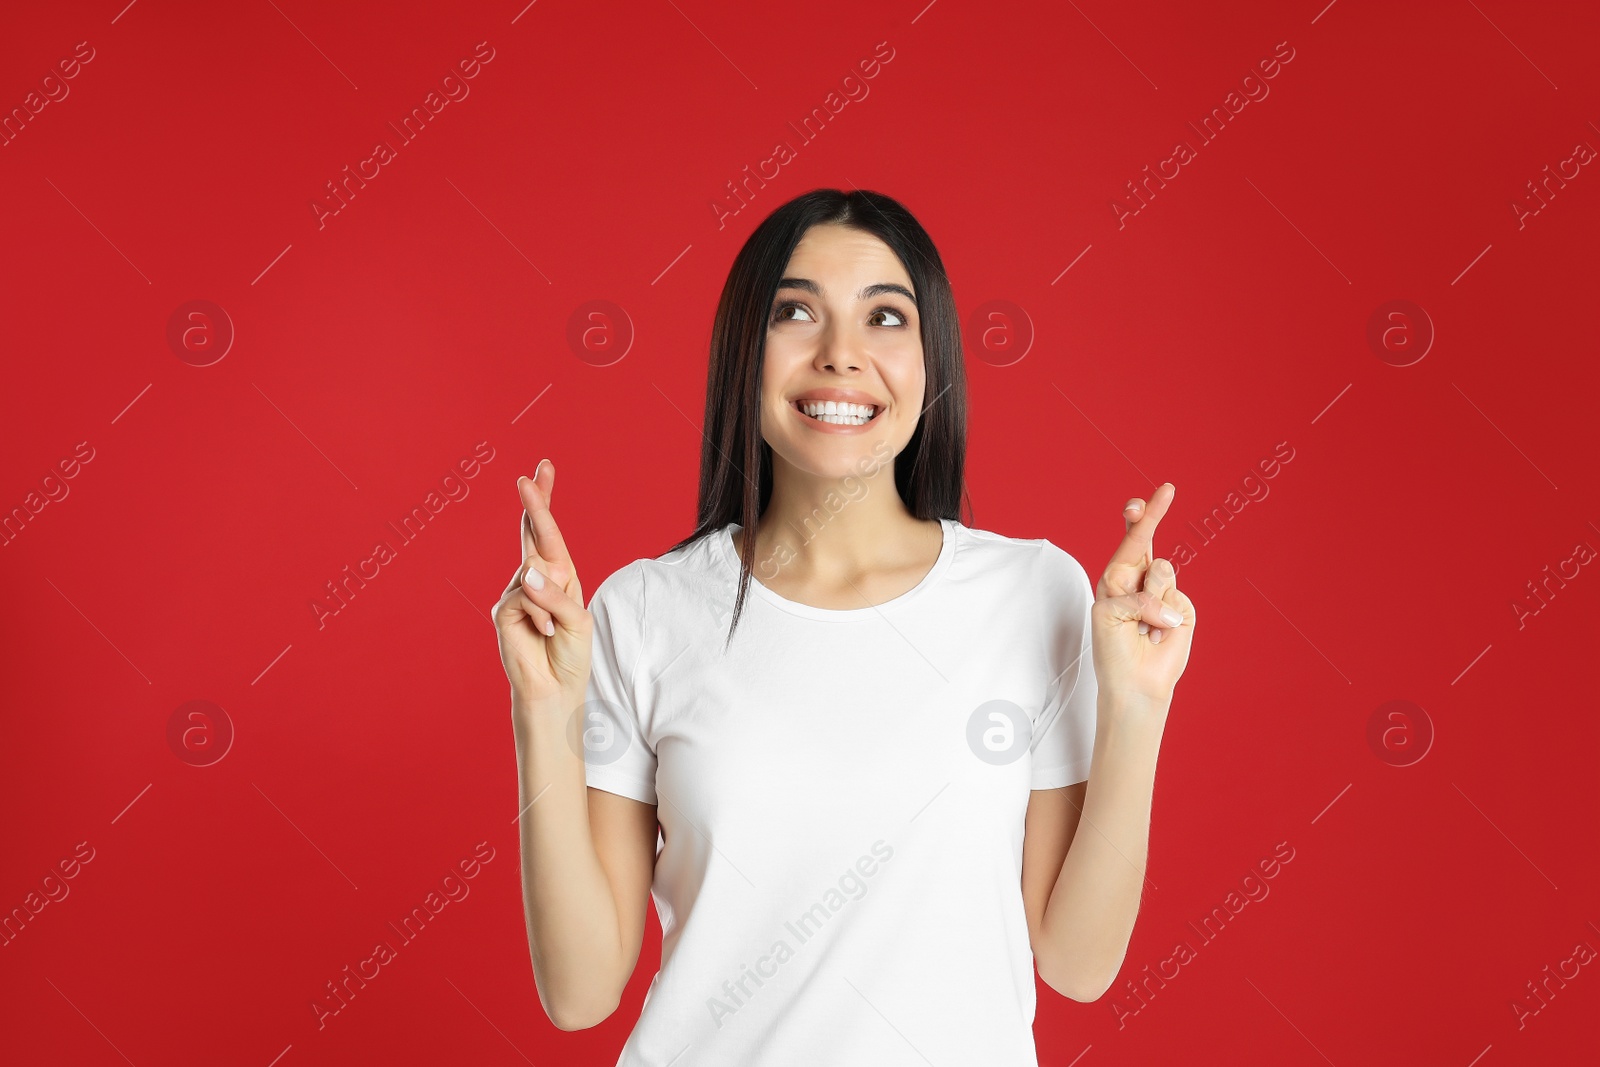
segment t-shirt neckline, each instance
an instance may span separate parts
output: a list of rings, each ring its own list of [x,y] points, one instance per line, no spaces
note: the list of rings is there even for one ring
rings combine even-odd
[[[772,605],[793,614],[820,621],[845,622],[875,617],[885,610],[897,609],[912,601],[937,583],[949,566],[955,554],[957,534],[955,520],[940,517],[943,539],[940,552],[933,565],[917,584],[905,592],[881,604],[849,609],[831,609],[805,604],[787,599],[762,583],[753,570],[750,582],[750,592]],[[724,526],[716,535],[721,547],[721,555],[731,569],[736,583],[742,566],[732,539],[743,529],[739,523],[733,522]]]

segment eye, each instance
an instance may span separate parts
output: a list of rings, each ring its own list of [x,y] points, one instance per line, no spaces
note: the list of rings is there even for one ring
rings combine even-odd
[[[775,308],[772,317],[772,323],[787,321],[802,321],[811,322],[815,321],[804,305],[793,301],[780,302]],[[908,319],[902,312],[892,306],[884,305],[875,309],[869,316],[869,324],[880,325],[892,328],[901,328],[908,325]],[[788,316],[783,313],[790,310],[805,314],[804,319]],[[874,322],[881,314],[891,316],[893,321],[887,322]]]
[[[783,302],[776,307],[773,314],[773,322],[788,321],[811,321],[809,311],[805,309],[803,305],[793,302]],[[805,313],[808,319],[800,320],[785,317],[782,312],[791,309]]]

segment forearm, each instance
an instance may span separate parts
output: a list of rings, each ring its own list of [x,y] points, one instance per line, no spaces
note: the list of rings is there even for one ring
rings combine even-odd
[[[1125,956],[1139,907],[1146,865],[1155,771],[1166,711],[1121,706],[1102,692],[1097,713],[1097,728],[1085,799],[1079,823],[1048,902],[1042,924],[1043,955],[1050,961],[1052,985],[1082,1000],[1094,1000],[1110,986]]]
[[[548,1015],[563,1028],[590,1025],[611,1011],[625,981],[617,977],[623,956],[615,895],[595,849],[589,820],[583,758],[569,738],[569,718],[576,704],[563,697],[535,706],[513,703],[518,768],[522,883],[526,925],[537,989]]]

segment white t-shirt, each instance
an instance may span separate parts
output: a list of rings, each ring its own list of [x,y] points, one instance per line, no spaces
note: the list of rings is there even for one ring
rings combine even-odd
[[[1024,823],[1030,791],[1087,780],[1095,736],[1097,688],[1090,644],[1091,582],[1079,562],[1047,539],[1015,539],[944,518],[942,553],[918,586],[883,604],[839,611],[790,602],[762,584],[759,560],[731,646],[724,650],[739,572],[734,523],[673,552],[624,565],[597,588],[590,603],[595,625],[584,740],[587,785],[657,805],[661,825],[652,891],[663,933],[662,961],[617,1067],[818,1065],[1035,1067],[1035,973],[1020,884]]]

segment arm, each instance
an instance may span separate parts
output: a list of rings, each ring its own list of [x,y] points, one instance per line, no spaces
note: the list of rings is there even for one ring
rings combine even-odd
[[[1166,714],[1133,713],[1104,693],[1099,698],[1097,726],[1089,781],[1059,788],[1035,790],[1030,794],[1025,835],[1023,875],[1025,908],[1039,975],[1052,989],[1072,999],[1088,1003],[1104,994],[1122,966],[1139,907],[1146,863],[1156,761]]]
[[[1087,784],[1031,792],[1024,843],[1024,899],[1039,974],[1054,990],[1079,1001],[1097,1000],[1110,987],[1125,957],[1140,902],[1146,866],[1156,763],[1175,686],[1188,661],[1196,619],[1194,603],[1176,587],[1176,569],[1169,560],[1152,557],[1154,530],[1175,496],[1175,486],[1163,482],[1148,505],[1136,497],[1124,508],[1125,535],[1096,586],[1084,633],[1091,642],[1096,686],[1095,733]]]
[[[554,465],[542,460],[533,479],[520,477],[522,561],[494,613],[502,660],[511,684],[513,725],[518,774],[522,890],[527,934],[539,997],[547,1015],[560,1030],[595,1026],[615,1009],[638,958],[654,864],[657,829],[655,806],[586,787],[584,751],[577,742],[585,722],[576,721],[590,688],[596,615],[584,607],[581,582],[549,508],[554,478]],[[610,655],[609,629],[603,646]]]
[[[639,957],[654,865],[658,829],[655,806],[585,786],[584,761],[568,742],[568,702],[521,703],[514,713],[518,765],[522,883],[526,926],[538,994],[548,1017],[562,1031],[593,1027],[614,1012]]]

